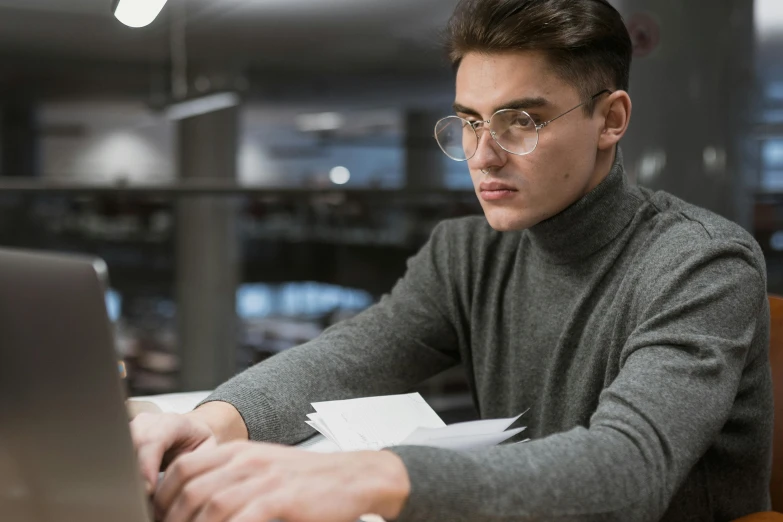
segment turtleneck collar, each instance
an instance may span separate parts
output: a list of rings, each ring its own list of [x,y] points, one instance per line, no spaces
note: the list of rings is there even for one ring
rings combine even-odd
[[[607,177],[595,188],[575,203],[560,213],[532,227],[526,231],[534,248],[548,261],[559,265],[586,258],[596,252],[616,238],[632,219],[644,200],[640,191],[628,183],[625,174],[621,150],[618,146],[614,163]]]

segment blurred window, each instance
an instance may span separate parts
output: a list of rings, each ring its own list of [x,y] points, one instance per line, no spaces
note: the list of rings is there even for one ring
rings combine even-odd
[[[768,139],[762,143],[761,160],[761,189],[767,191],[779,191],[783,190],[783,138]]]
[[[278,285],[271,285],[259,283],[241,285],[237,292],[237,314],[244,319],[272,316],[320,316],[336,310],[359,310],[369,307],[373,302],[372,296],[365,291],[337,286],[310,282],[298,282]]]

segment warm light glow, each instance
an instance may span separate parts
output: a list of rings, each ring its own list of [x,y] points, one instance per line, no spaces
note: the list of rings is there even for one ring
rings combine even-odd
[[[779,37],[783,32],[783,2],[780,0],[756,0],[754,5],[755,13],[755,23],[758,36],[763,40],[773,37]]]
[[[118,0],[114,9],[114,14],[117,19],[124,24],[130,27],[138,28],[146,26],[152,23],[161,11],[167,0]]]
[[[340,166],[333,168],[330,172],[329,177],[331,181],[335,184],[339,185],[343,185],[347,183],[350,179],[350,172],[347,168]]]

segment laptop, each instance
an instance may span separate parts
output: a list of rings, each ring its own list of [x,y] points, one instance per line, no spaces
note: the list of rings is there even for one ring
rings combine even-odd
[[[151,520],[132,443],[110,323],[107,314],[101,276],[106,266],[99,260],[69,256],[0,249],[0,520],[14,522],[147,522]]]

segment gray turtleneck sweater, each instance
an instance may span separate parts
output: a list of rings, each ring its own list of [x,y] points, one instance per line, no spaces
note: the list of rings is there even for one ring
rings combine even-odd
[[[413,489],[399,521],[508,522],[535,520],[610,520],[633,521],[727,520],[768,508],[772,421],[771,379],[768,358],[769,325],[764,260],[757,244],[741,227],[663,192],[653,193],[626,182],[620,153],[609,175],[596,189],[558,215],[525,231],[497,233],[479,216],[439,224],[427,245],[409,261],[407,273],[381,302],[356,317],[332,327],[315,340],[257,365],[218,388],[209,400],[228,401],[241,412],[253,440],[294,443],[314,434],[303,421],[311,402],[405,392],[419,382],[460,362],[465,366],[477,409],[483,418],[509,417],[527,409],[528,443],[463,452],[423,447],[397,447],[390,449],[403,458]]]

